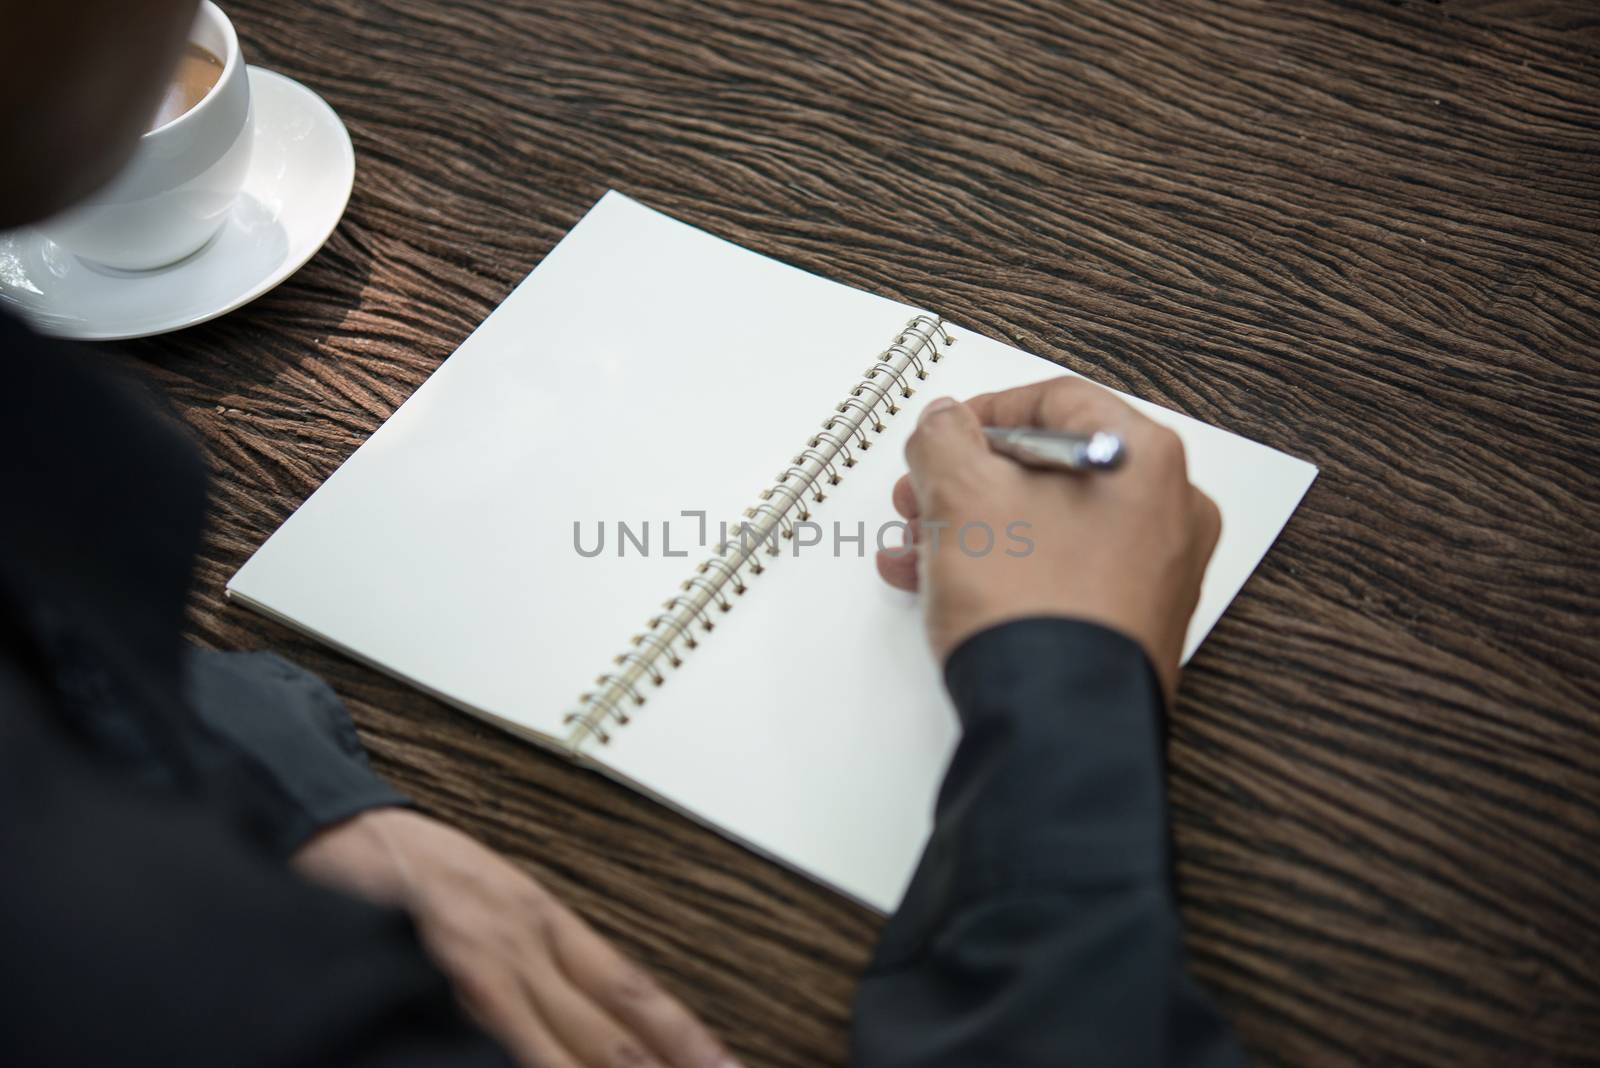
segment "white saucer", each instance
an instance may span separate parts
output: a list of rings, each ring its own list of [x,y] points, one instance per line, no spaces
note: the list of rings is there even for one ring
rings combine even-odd
[[[343,215],[353,184],[354,158],[348,132],[335,112],[313,91],[278,73],[251,66],[249,73],[255,131],[249,172],[227,223],[208,245],[175,265],[146,272],[125,272],[85,264],[31,228],[0,234],[0,304],[15,309],[43,333],[75,339],[112,340],[159,334],[207,321],[244,305],[288,278],[323,245]]]

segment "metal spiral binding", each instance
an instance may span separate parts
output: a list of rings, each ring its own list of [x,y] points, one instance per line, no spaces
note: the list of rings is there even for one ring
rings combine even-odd
[[[613,729],[630,722],[626,708],[645,704],[643,684],[663,685],[663,663],[676,669],[681,663],[681,652],[697,647],[695,632],[713,630],[713,612],[730,612],[734,599],[749,590],[749,578],[765,571],[760,558],[763,545],[771,556],[778,556],[780,540],[793,537],[796,522],[810,517],[806,500],[821,503],[826,497],[823,487],[839,484],[844,470],[857,464],[850,447],[864,452],[871,445],[870,433],[885,430],[884,418],[900,411],[896,398],[908,398],[915,392],[910,382],[927,378],[927,366],[940,361],[939,341],[948,347],[955,342],[940,318],[924,314],[913,317],[766,490],[735,527],[737,534],[723,542],[648,622],[646,631],[632,637],[632,648],[614,658],[616,670],[598,676],[596,689],[580,696],[577,707],[563,718],[570,729],[565,745],[576,753],[589,737],[607,745]]]

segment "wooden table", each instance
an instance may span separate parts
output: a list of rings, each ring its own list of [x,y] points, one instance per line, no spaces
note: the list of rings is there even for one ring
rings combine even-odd
[[[320,90],[350,125],[359,167],[351,209],[326,249],[282,289],[217,323],[132,347],[142,369],[177,399],[203,440],[215,472],[215,513],[194,596],[194,633],[208,645],[281,648],[329,677],[349,701],[381,770],[424,804],[514,855],[655,969],[756,1067],[840,1064],[851,992],[879,921],[663,810],[224,603],[224,579],[449,353],[608,186],[768,255],[948,315],[1097,378],[1315,461],[1323,473],[1276,548],[1193,662],[1171,724],[1172,805],[1192,963],[1265,1065],[1502,1065],[1600,1062],[1600,645],[1596,452],[1600,441],[1600,26],[1590,5],[1528,2],[967,4],[520,3],[502,0],[229,0],[249,57]],[[752,367],[753,381],[781,386],[783,369]]]

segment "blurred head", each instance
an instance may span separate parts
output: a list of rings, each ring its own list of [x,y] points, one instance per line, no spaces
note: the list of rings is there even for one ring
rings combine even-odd
[[[91,194],[111,178],[130,155],[156,109],[185,43],[199,0],[0,0],[0,177],[0,230],[42,219]]]

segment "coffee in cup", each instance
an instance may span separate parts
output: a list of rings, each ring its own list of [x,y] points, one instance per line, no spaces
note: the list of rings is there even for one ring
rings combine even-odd
[[[182,116],[202,101],[221,78],[224,68],[223,60],[201,45],[191,41],[186,44],[177,67],[148,130],[153,131]]]
[[[166,266],[197,252],[220,231],[243,184],[249,162],[252,137],[250,94],[247,68],[232,24],[212,0],[203,0],[189,34],[189,43],[162,109],[120,172],[94,196],[38,226],[46,237],[89,264],[126,270],[146,270]]]

